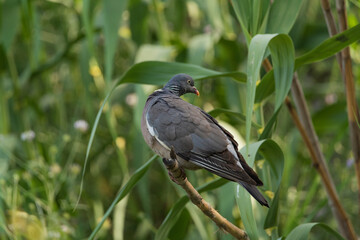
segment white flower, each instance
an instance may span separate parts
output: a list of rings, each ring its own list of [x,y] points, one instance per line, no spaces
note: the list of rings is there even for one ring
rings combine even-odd
[[[88,124],[85,120],[77,120],[76,122],[75,120],[74,127],[75,129],[83,133],[85,133],[88,129],[89,125]]]
[[[36,135],[34,131],[30,130],[29,130],[27,131],[26,131],[22,133],[21,134],[21,140],[24,141],[32,141],[35,137]]]

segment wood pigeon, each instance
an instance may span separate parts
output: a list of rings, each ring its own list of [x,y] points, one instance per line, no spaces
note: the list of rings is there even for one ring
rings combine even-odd
[[[141,126],[143,136],[146,142],[152,150],[162,157],[168,159],[170,158],[170,150],[174,149],[179,163],[182,168],[193,170],[203,168],[223,178],[239,183],[262,205],[269,207],[267,201],[259,191],[256,186],[262,186],[263,184],[253,169],[247,165],[243,157],[238,151],[238,145],[232,134],[225,129],[211,116],[201,109],[183,100],[180,96],[187,93],[193,93],[199,96],[199,92],[194,85],[194,81],[189,75],[183,74],[177,74],[161,89],[157,90],[148,97],[143,112]]]

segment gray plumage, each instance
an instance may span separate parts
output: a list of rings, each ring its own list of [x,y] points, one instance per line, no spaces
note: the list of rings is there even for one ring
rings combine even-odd
[[[262,186],[263,184],[254,171],[248,166],[243,157],[238,151],[238,144],[234,139],[232,134],[225,129],[212,117],[201,109],[181,99],[180,96],[186,93],[193,93],[199,95],[199,93],[194,86],[194,81],[189,75],[183,74],[177,74],[162,89],[158,90],[151,94],[147,100],[143,113],[141,126],[143,135],[146,142],[157,154],[164,158],[170,158],[170,150],[173,146],[181,167],[188,169],[196,169],[203,168],[219,176],[238,183],[242,185],[260,204],[268,207],[268,203],[255,186]]]

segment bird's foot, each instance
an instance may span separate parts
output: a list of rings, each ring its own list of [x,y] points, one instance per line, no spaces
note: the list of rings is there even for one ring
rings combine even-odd
[[[175,152],[173,148],[171,148],[170,157],[169,159],[165,158],[163,158],[163,162],[167,169],[168,169],[168,173],[171,180],[176,183],[179,184],[185,180],[186,179],[186,175],[184,170],[180,167],[177,161]]]

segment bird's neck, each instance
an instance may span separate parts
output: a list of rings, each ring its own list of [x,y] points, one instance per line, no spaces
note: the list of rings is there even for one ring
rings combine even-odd
[[[179,97],[185,93],[181,92],[180,87],[179,87],[175,85],[171,85],[167,86],[167,85],[162,89],[165,91],[167,91]]]

